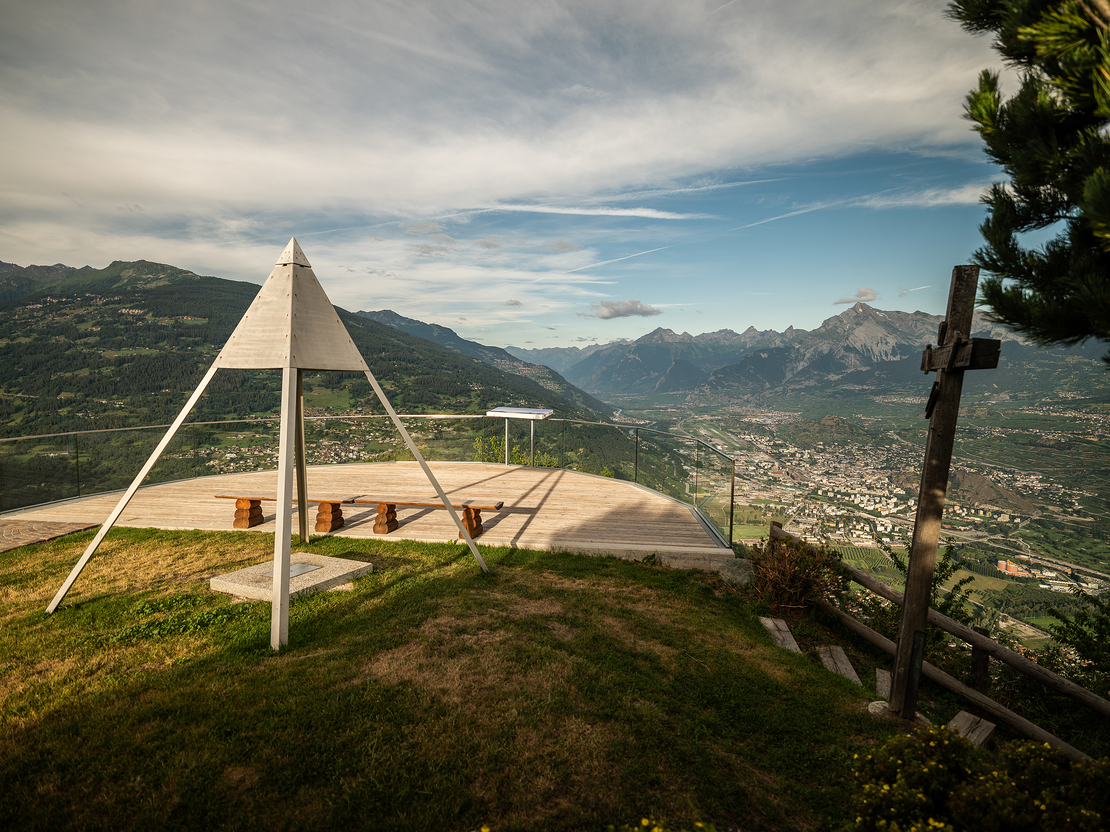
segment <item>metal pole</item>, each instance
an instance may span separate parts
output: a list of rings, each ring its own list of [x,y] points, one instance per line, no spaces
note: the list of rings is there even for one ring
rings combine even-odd
[[[297,378],[299,371],[295,368],[285,368],[282,372],[282,390],[277,489],[277,509],[275,523],[271,621],[271,648],[277,650],[288,643],[289,592],[291,553],[291,508],[295,462],[297,407]]]
[[[80,498],[81,494],[80,467],[79,466],[79,450],[78,435],[74,433],[74,447],[75,455],[76,477],[77,496]]]
[[[309,525],[305,449],[305,441],[303,403],[303,370],[298,368],[296,374],[296,399],[294,455],[297,487],[299,519],[299,535],[302,543],[309,543]]]
[[[700,461],[700,444],[695,439],[695,478],[694,501],[694,506],[697,507],[698,503],[699,483]]]
[[[535,460],[535,420],[530,420],[530,466],[535,468],[534,458]]]
[[[218,362],[214,362],[178,416],[171,425],[167,432],[96,535],[48,606],[46,612],[53,613],[64,598],[108,532],[118,519],[175,434],[210,382],[218,367]]]
[[[729,526],[729,541],[731,547],[734,543],[734,520],[735,498],[735,472],[736,462],[734,457],[732,460],[732,469],[730,485],[730,503]]]
[[[489,571],[471,536],[460,518],[458,513],[432,472],[420,451],[403,425],[381,387],[368,366],[364,364],[364,371],[367,378],[391,420],[437,494],[459,531],[461,537],[465,542],[483,572]]]
[[[509,419],[505,417],[505,428],[504,451],[504,464],[509,465]]]

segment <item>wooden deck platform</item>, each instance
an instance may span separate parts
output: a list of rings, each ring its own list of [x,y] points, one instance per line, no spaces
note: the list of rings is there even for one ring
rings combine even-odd
[[[690,507],[636,484],[564,470],[466,462],[429,464],[449,498],[487,502],[505,501],[503,510],[482,512],[484,532],[476,541],[481,545],[607,554],[636,560],[655,553],[664,562],[681,568],[715,568],[716,562],[734,557],[705,527]],[[116,525],[170,529],[232,530],[234,504],[216,494],[273,495],[276,491],[276,471],[267,471],[196,478],[140,488]],[[433,490],[416,462],[394,462],[309,466],[307,474],[310,499],[362,495],[436,499]],[[5,521],[103,523],[119,500],[119,492],[75,499],[4,513]],[[445,510],[397,507],[398,528],[384,538],[438,542],[457,539],[458,531]],[[375,505],[343,505],[345,526],[330,535],[353,538],[374,537]],[[264,523],[245,532],[274,532],[275,503],[263,503]],[[311,507],[310,529],[316,513]]]

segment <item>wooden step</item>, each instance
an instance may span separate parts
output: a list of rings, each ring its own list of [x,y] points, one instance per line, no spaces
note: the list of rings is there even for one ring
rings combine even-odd
[[[876,688],[878,696],[884,700],[888,700],[890,696],[891,686],[891,672],[881,668],[876,668]]]
[[[858,685],[862,686],[862,682],[847,657],[842,647],[838,645],[821,646],[817,650],[818,655],[825,668],[844,677]]]
[[[948,728],[955,731],[977,746],[985,745],[992,739],[996,730],[995,724],[962,710],[948,724]]]
[[[776,646],[801,654],[802,652],[796,641],[792,635],[787,624],[783,619],[779,619],[760,617],[759,619],[761,623],[767,630]]]

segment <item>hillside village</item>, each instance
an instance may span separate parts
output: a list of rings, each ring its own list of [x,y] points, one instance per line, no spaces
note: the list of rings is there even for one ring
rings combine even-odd
[[[812,448],[802,448],[757,431],[730,431],[714,425],[712,417],[696,424],[695,431],[727,448],[737,461],[736,503],[764,506],[785,517],[784,528],[815,543],[827,540],[844,545],[878,548],[882,544],[898,546],[911,537],[916,512],[917,478],[921,462],[921,446],[890,431],[888,443],[871,446],[816,442]],[[1085,516],[1080,499],[1088,493],[1060,485],[1039,473],[990,468],[990,477],[1001,489],[997,503],[962,499],[957,489],[950,490],[945,509],[944,531],[955,539],[970,542],[1005,535],[1008,544],[1015,543],[1004,531],[1021,527],[1042,513],[1021,495],[1052,504],[1062,514]],[[996,568],[1009,577],[1036,578],[1042,588],[1068,592],[1075,586],[1095,591],[1110,583],[1110,574],[1099,580],[1097,570],[1077,571],[1029,551],[1015,551],[1010,557],[997,560]],[[797,414],[767,411],[757,415],[745,413],[745,419],[765,425],[779,425],[797,419]],[[1105,419],[1092,418],[1092,431],[1100,438],[1108,435]],[[1059,432],[1034,430],[1045,438],[1052,438]],[[972,427],[971,431],[1004,432],[1000,429]],[[1022,512],[1015,504],[1029,508]]]

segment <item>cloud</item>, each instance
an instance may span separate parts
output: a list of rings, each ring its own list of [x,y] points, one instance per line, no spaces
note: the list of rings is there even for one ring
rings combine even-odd
[[[508,299],[510,300],[505,301],[504,305],[508,307],[518,307],[523,305],[521,301],[513,299]]]
[[[561,239],[557,239],[547,242],[547,250],[554,254],[558,253],[579,251],[581,247],[571,242]]]
[[[975,205],[980,204],[982,196],[991,186],[992,182],[975,182],[952,188],[939,188],[911,191],[890,192],[863,197],[854,203],[864,207],[879,208],[924,208],[954,205]]]
[[[869,303],[877,299],[880,295],[876,290],[871,288],[861,287],[857,292],[855,296],[849,297],[843,297],[833,302],[833,305],[844,304],[853,304],[859,302]]]
[[[662,314],[662,311],[642,303],[638,300],[628,300],[624,301],[606,301],[590,304],[594,314],[582,313],[576,313],[581,317],[604,319],[631,317],[648,317]]]
[[[914,288],[908,289],[903,287],[899,292],[899,297],[904,297],[913,292],[920,291],[920,290],[932,288],[931,284]]]
[[[500,248],[501,244],[492,240],[483,238],[476,241],[475,245],[485,249],[493,249]]]
[[[499,205],[487,210],[515,212],[592,216],[628,217],[652,219],[672,219],[676,220],[695,219],[711,219],[714,215],[699,213],[679,213],[642,207],[630,208],[612,208],[581,206],[523,205]]]
[[[606,265],[641,256],[663,250],[671,247],[670,245],[639,252],[621,257],[595,263],[569,270],[568,274],[575,272]]]
[[[408,222],[401,225],[405,233],[412,235],[421,235],[444,231],[444,227],[436,223],[418,222]]]

